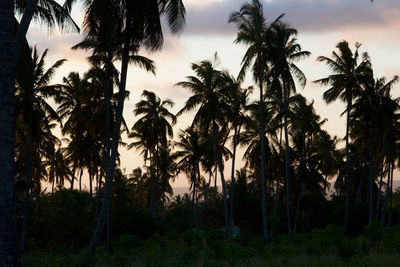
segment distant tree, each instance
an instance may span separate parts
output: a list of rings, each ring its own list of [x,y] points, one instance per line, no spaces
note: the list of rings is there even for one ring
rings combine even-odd
[[[288,100],[291,92],[296,92],[296,86],[295,79],[297,79],[300,85],[304,87],[306,83],[306,78],[304,74],[295,63],[296,62],[309,56],[311,53],[307,51],[303,51],[296,38],[297,30],[289,27],[283,23],[278,23],[273,25],[272,41],[267,49],[269,50],[269,59],[271,63],[271,76],[276,79],[280,79],[283,89],[284,118],[285,148],[285,166],[287,206],[288,230],[290,234],[292,229],[291,222],[290,188],[290,149],[288,127],[288,118],[289,108]]]
[[[141,116],[132,128],[132,134],[128,136],[137,139],[129,146],[143,147],[145,156],[149,155],[151,179],[152,188],[151,195],[151,213],[156,216],[157,212],[157,207],[159,203],[160,184],[158,179],[159,178],[159,172],[157,165],[160,148],[166,146],[168,137],[173,137],[173,130],[172,125],[176,124],[176,117],[167,109],[173,107],[174,103],[171,99],[162,100],[153,92],[144,90],[141,97],[146,98],[138,102],[135,107],[134,112],[136,116]]]
[[[176,85],[189,89],[193,93],[185,103],[184,107],[177,113],[178,116],[186,112],[194,110],[198,108],[192,124],[194,126],[200,126],[204,129],[211,129],[214,141],[214,150],[216,154],[221,179],[224,203],[225,217],[225,225],[226,235],[228,234],[229,228],[229,217],[228,204],[225,181],[223,170],[222,148],[219,141],[222,136],[222,129],[226,128],[226,113],[229,108],[226,99],[226,90],[229,90],[224,81],[224,73],[215,68],[215,61],[217,61],[217,54],[213,62],[206,60],[200,62],[200,64],[192,63],[192,70],[195,72],[196,76],[188,76],[186,81],[179,82]]]
[[[56,85],[49,84],[54,75],[56,70],[64,63],[65,59],[59,60],[48,69],[44,69],[45,60],[48,50],[45,50],[41,56],[35,47],[31,48],[25,46],[17,65],[16,78],[17,96],[17,107],[22,114],[24,121],[27,126],[27,142],[26,183],[24,213],[24,218],[21,237],[20,248],[21,252],[23,251],[26,238],[29,211],[30,187],[32,179],[32,154],[38,155],[41,142],[45,140],[44,135],[46,134],[52,136],[51,131],[50,124],[52,120],[60,120],[56,112],[47,102],[47,98],[56,94]],[[40,177],[37,177],[37,183],[40,185]],[[38,187],[38,194],[40,194],[40,186]],[[43,119],[45,123],[41,123]]]
[[[263,106],[264,102],[263,92],[264,88],[264,84],[268,70],[266,63],[268,59],[265,50],[266,39],[268,39],[269,33],[269,28],[263,13],[263,4],[258,0],[252,0],[252,2],[244,4],[239,11],[231,14],[229,21],[235,23],[238,27],[239,30],[235,42],[244,44],[249,46],[242,60],[242,67],[238,77],[240,81],[244,79],[245,73],[252,64],[253,78],[258,83],[260,91],[260,110],[259,114],[261,147],[265,147],[264,126],[263,122],[264,120],[264,110]],[[262,215],[263,221],[263,236],[264,244],[269,243],[266,208],[265,175],[265,153],[264,149],[261,149],[261,181],[262,185],[261,190]],[[279,21],[282,16],[281,14],[270,26]]]
[[[369,58],[367,53],[363,54],[362,60],[359,64],[359,55],[358,50],[361,44],[357,43],[355,53],[352,52],[347,41],[342,41],[337,44],[338,53],[335,51],[332,52],[332,59],[324,56],[318,57],[318,61],[325,62],[334,73],[326,77],[313,82],[323,85],[329,85],[330,87],[323,95],[324,100],[329,104],[339,98],[347,103],[346,111],[347,115],[346,124],[346,133],[345,137],[346,141],[346,203],[344,223],[343,228],[343,232],[347,231],[349,216],[350,178],[350,160],[349,139],[350,113],[353,105],[352,104],[353,99],[357,96],[361,89],[361,83],[367,81],[371,75],[371,68]]]

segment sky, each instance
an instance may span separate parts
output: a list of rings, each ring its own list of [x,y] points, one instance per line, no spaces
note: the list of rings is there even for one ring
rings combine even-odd
[[[318,56],[330,56],[337,43],[346,39],[354,50],[356,41],[361,43],[360,52],[367,51],[370,55],[376,77],[386,76],[388,79],[400,74],[400,0],[376,0],[372,3],[368,0],[259,0],[263,3],[266,19],[270,22],[284,12],[283,20],[298,30],[298,41],[304,50],[310,51],[313,55],[297,64],[307,76],[306,87],[296,89],[310,101],[314,101],[314,106],[320,117],[329,119],[323,127],[331,134],[343,138],[345,131],[345,121],[341,114],[344,110],[344,104],[338,101],[328,105],[321,99],[325,88],[311,82],[317,79],[325,77],[331,73],[325,64],[315,61]],[[229,15],[238,10],[246,2],[242,0],[183,0],[187,11],[186,27],[179,36],[170,35],[166,26],[164,31],[165,43],[161,51],[150,54],[145,51],[140,52],[155,61],[157,69],[156,75],[150,74],[131,66],[128,73],[127,88],[130,92],[130,96],[124,107],[124,116],[130,128],[137,119],[133,114],[134,105],[139,101],[143,90],[153,91],[162,99],[171,98],[175,103],[173,112],[179,111],[190,95],[190,91],[173,85],[180,81],[184,81],[186,76],[193,75],[189,64],[206,59],[211,59],[216,51],[219,55],[221,68],[229,71],[235,77],[241,68],[241,60],[247,48],[234,43],[237,31],[236,25],[228,23]],[[78,43],[83,37],[77,33],[62,33],[33,24],[28,33],[28,40],[31,45],[37,44],[39,50],[50,49],[46,60],[49,66],[58,60],[64,58],[69,59],[59,70],[53,79],[53,83],[62,83],[62,78],[72,71],[78,71],[81,75],[90,68],[85,58],[90,54],[82,51],[74,51],[69,48]],[[120,148],[122,166],[129,174],[133,168],[142,166],[143,162],[138,151]],[[180,130],[190,125],[193,114],[183,114],[174,128],[176,138]],[[76,5],[72,14],[75,21],[81,26],[84,16],[82,6]],[[172,185],[178,187],[189,185],[182,174]],[[393,90],[393,96],[400,97],[400,85],[396,85]],[[250,72],[243,85],[248,86],[253,84]],[[235,166],[243,165],[240,155]],[[226,175],[230,169],[230,161],[226,165]]]

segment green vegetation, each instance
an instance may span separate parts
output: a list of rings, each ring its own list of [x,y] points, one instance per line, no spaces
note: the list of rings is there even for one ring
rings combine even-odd
[[[341,226],[335,225],[327,225],[322,228],[315,228],[311,232],[292,235],[273,231],[269,245],[264,247],[262,236],[252,231],[252,227],[243,226],[231,242],[226,242],[223,228],[217,228],[209,223],[202,230],[191,229],[187,222],[190,217],[188,210],[190,199],[186,199],[182,205],[174,201],[165,214],[165,221],[161,224],[145,213],[126,208],[114,211],[113,242],[114,254],[109,254],[104,246],[100,247],[92,257],[88,257],[85,248],[90,237],[93,221],[89,204],[90,197],[87,193],[65,190],[59,190],[55,195],[43,197],[42,206],[38,221],[33,222],[28,239],[29,250],[22,259],[23,266],[79,266],[87,262],[92,266],[260,266],[397,266],[400,262],[400,227],[382,227],[380,221],[375,221],[361,229],[361,234],[343,236]],[[216,214],[206,208],[206,216],[218,216],[223,226],[223,211]],[[219,196],[219,206],[223,205],[221,196]],[[76,202],[88,204],[79,206]],[[396,195],[394,199],[400,199],[400,195]],[[64,227],[59,227],[61,221]]]

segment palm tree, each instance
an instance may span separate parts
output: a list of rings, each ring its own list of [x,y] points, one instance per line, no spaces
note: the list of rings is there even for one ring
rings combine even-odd
[[[229,116],[231,123],[231,128],[233,128],[233,135],[232,139],[233,151],[232,157],[231,178],[230,207],[230,217],[229,221],[230,229],[228,239],[229,241],[232,237],[232,233],[234,225],[233,219],[234,215],[234,201],[235,179],[235,169],[236,149],[239,142],[238,141],[242,128],[249,119],[246,113],[246,109],[248,102],[248,95],[252,90],[252,86],[245,90],[241,88],[240,82],[236,81],[233,77],[227,77],[227,86],[231,86],[231,90],[228,91],[229,95],[229,105],[231,108]]]
[[[121,34],[123,22],[120,6],[118,1],[108,0],[102,1],[95,1],[91,3],[85,15],[85,26],[84,24],[85,39],[73,47],[72,49],[92,50],[92,54],[88,59],[91,64],[100,72],[101,81],[105,97],[105,123],[104,144],[102,153],[100,179],[101,182],[105,169],[105,165],[108,159],[110,150],[111,113],[111,96],[113,93],[114,84],[118,85],[118,72],[114,65],[115,61],[120,60],[122,55],[123,41]],[[155,74],[155,67],[153,61],[145,57],[136,54],[138,48],[132,47],[132,53],[129,59],[130,62]],[[103,19],[107,17],[107,20]]]
[[[69,163],[67,159],[65,158],[64,153],[65,149],[64,149],[60,147],[58,149],[54,151],[50,157],[44,162],[44,166],[48,168],[49,180],[49,182],[52,182],[52,194],[54,191],[54,187],[63,188],[66,179],[68,180],[71,175],[71,171],[69,167]]]
[[[172,32],[177,34],[182,28],[185,21],[185,10],[181,0],[154,0],[148,1],[143,0],[141,1],[122,1],[122,5],[124,26],[124,32],[121,31],[123,43],[123,50],[121,54],[121,75],[119,87],[119,97],[117,106],[115,123],[113,131],[113,141],[111,147],[111,155],[107,163],[106,172],[106,180],[103,199],[103,203],[92,239],[88,249],[88,254],[93,254],[99,242],[105,224],[106,216],[109,212],[111,199],[112,177],[115,166],[115,162],[118,152],[118,144],[124,101],[128,66],[131,48],[136,52],[141,45],[150,50],[154,50],[161,49],[163,42],[160,16],[164,14],[167,15],[167,21]],[[74,0],[68,1],[73,2]]]
[[[176,85],[189,89],[193,94],[186,102],[184,106],[177,114],[178,116],[182,114],[193,110],[199,107],[192,124],[194,126],[200,126],[204,129],[208,129],[211,127],[214,139],[214,147],[216,154],[221,179],[224,202],[225,216],[226,237],[228,237],[229,225],[228,203],[223,168],[222,148],[221,147],[220,142],[224,128],[226,128],[226,115],[229,109],[227,100],[226,99],[227,95],[226,91],[230,89],[225,83],[225,74],[215,68],[215,63],[217,60],[217,55],[215,54],[214,59],[214,63],[207,60],[201,61],[200,64],[192,63],[192,70],[195,72],[196,76],[188,76],[186,81],[179,82]]]
[[[259,84],[260,94],[260,110],[259,114],[261,147],[265,147],[264,127],[263,123],[264,119],[263,97],[264,83],[268,69],[266,64],[267,60],[265,52],[265,39],[269,34],[269,27],[267,27],[266,20],[263,13],[263,6],[259,0],[252,0],[252,2],[244,4],[241,8],[239,12],[235,12],[231,14],[229,21],[235,23],[239,29],[235,43],[242,43],[249,46],[242,60],[242,68],[239,74],[239,80],[243,79],[246,71],[253,63],[253,67],[252,67],[254,80]],[[261,181],[262,185],[261,192],[263,227],[263,236],[264,244],[269,243],[266,207],[265,176],[265,153],[264,149],[261,149]],[[277,22],[283,15],[282,14],[271,25]]]
[[[350,134],[355,141],[360,144],[361,158],[367,158],[370,170],[369,179],[368,195],[369,211],[369,224],[372,220],[373,214],[373,186],[375,179],[375,175],[380,171],[378,165],[382,170],[386,150],[391,149],[385,143],[389,132],[392,131],[393,123],[396,119],[395,114],[398,107],[397,100],[393,100],[390,95],[390,91],[398,80],[397,75],[393,79],[387,82],[384,77],[375,81],[371,78],[369,82],[363,85],[363,89],[360,93],[359,97],[354,104],[353,109],[351,114],[353,119]],[[377,193],[377,210],[376,217],[378,216],[382,179],[382,175],[379,184],[379,189]]]
[[[29,191],[32,178],[32,144],[33,142],[37,154],[39,148],[39,144],[43,138],[41,133],[42,129],[35,124],[36,127],[33,130],[33,115],[36,120],[40,117],[49,119],[45,121],[60,120],[53,108],[47,103],[45,98],[54,95],[56,86],[49,84],[57,69],[64,63],[65,59],[59,60],[46,70],[44,68],[45,60],[48,50],[45,50],[41,56],[38,53],[36,46],[32,48],[25,46],[17,65],[16,79],[17,87],[17,100],[23,114],[27,128],[27,146],[26,183],[24,211],[24,217],[20,245],[21,253],[24,249],[24,245],[26,239],[29,209]],[[32,132],[36,130],[34,134]]]
[[[62,134],[69,134],[73,137],[70,145],[74,146],[70,148],[70,154],[72,158],[73,165],[71,181],[71,191],[74,187],[75,174],[79,159],[80,149],[83,134],[86,128],[86,123],[90,115],[87,111],[87,104],[90,98],[90,83],[87,74],[81,78],[78,72],[71,72],[68,76],[63,78],[64,84],[56,97],[56,102],[61,105],[56,109],[61,119],[67,118],[62,129]]]
[[[29,1],[23,13],[20,25],[15,35],[15,17],[14,19],[15,4],[15,0],[6,0],[0,2],[0,33],[1,31],[0,46],[1,50],[0,57],[1,62],[0,73],[1,78],[0,85],[1,102],[0,109],[0,124],[3,130],[0,139],[0,159],[3,164],[0,167],[0,208],[3,212],[0,221],[0,265],[14,265],[18,264],[18,259],[16,245],[16,221],[14,213],[13,215],[14,205],[13,191],[14,185],[14,171],[15,141],[14,137],[15,131],[15,72],[16,64],[20,54],[21,49],[25,41],[25,37],[38,2],[38,0]],[[51,12],[46,14],[50,18],[55,17],[58,22],[63,26],[66,21],[64,15],[67,13],[53,13]]]
[[[350,157],[349,142],[350,112],[352,108],[352,102],[353,100],[361,89],[361,83],[367,81],[371,75],[371,69],[368,54],[364,53],[362,59],[361,63],[359,63],[359,55],[358,50],[361,44],[356,43],[356,49],[354,53],[351,50],[347,41],[342,41],[337,44],[338,53],[333,50],[332,55],[333,59],[323,56],[318,57],[317,60],[321,62],[325,62],[334,73],[327,77],[314,81],[317,83],[331,86],[323,95],[324,100],[329,104],[339,98],[347,104],[346,111],[347,115],[346,122],[346,133],[345,137],[346,143],[346,200],[345,215],[343,229],[344,234],[347,230],[349,218],[350,179]]]
[[[192,199],[190,207],[190,211],[192,216],[192,221],[197,222],[197,221],[194,209],[195,197],[197,192],[196,191],[199,185],[200,179],[200,163],[206,151],[204,151],[206,143],[199,130],[194,127],[190,127],[185,130],[180,132],[179,137],[179,141],[174,143],[179,150],[178,150],[177,154],[180,159],[178,163],[179,169],[180,170],[184,171],[187,177],[190,184],[190,188],[192,189]]]
[[[295,77],[303,88],[306,83],[306,79],[305,75],[295,64],[295,62],[309,56],[311,53],[307,51],[302,51],[300,44],[298,44],[296,39],[297,31],[280,22],[279,24],[273,25],[273,40],[267,49],[270,56],[269,59],[271,63],[271,76],[274,79],[279,79],[283,87],[284,118],[285,150],[285,165],[286,187],[287,214],[288,224],[288,230],[291,234],[291,216],[290,193],[290,149],[288,129],[288,109],[289,105],[288,101],[291,92],[296,92]]]
[[[159,191],[158,198],[161,202],[161,215],[164,212],[165,204],[169,199],[167,195],[173,196],[173,190],[170,181],[174,181],[179,169],[178,165],[176,161],[178,157],[178,154],[171,151],[171,148],[167,145],[168,146],[163,146],[159,148],[157,159],[157,163],[159,187]]]
[[[140,139],[130,145],[145,148],[145,155],[149,153],[150,164],[151,168],[152,189],[151,200],[151,211],[154,216],[157,211],[156,207],[158,204],[158,197],[156,201],[155,198],[156,194],[155,190],[158,190],[158,181],[155,181],[154,176],[154,170],[156,171],[155,176],[158,177],[157,163],[158,161],[159,148],[167,145],[167,137],[173,137],[173,130],[172,125],[176,124],[176,116],[169,112],[168,107],[173,107],[174,103],[171,99],[163,100],[163,101],[154,93],[146,90],[141,94],[145,99],[137,103],[134,112],[136,116],[142,116],[134,125],[132,128],[132,134],[128,137],[135,137],[133,138],[141,137]]]

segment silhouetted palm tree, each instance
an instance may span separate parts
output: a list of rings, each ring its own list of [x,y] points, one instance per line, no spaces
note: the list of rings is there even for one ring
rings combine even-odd
[[[248,68],[253,64],[252,70],[254,80],[258,83],[260,91],[260,104],[259,120],[260,122],[264,121],[264,111],[263,104],[264,98],[263,96],[264,84],[268,70],[266,62],[268,58],[265,52],[265,48],[266,40],[270,34],[268,25],[266,24],[266,20],[263,13],[263,4],[258,0],[252,0],[252,2],[244,4],[241,8],[239,12],[234,12],[230,17],[229,22],[233,22],[237,25],[239,30],[235,43],[241,43],[249,46],[242,60],[242,68],[238,76],[239,80],[243,79]],[[261,181],[262,185],[261,192],[263,227],[263,236],[264,244],[269,243],[266,208],[265,177],[265,153],[264,149],[261,149]],[[260,123],[260,133],[261,147],[265,147],[264,124]],[[277,22],[284,15],[282,14],[271,25]]]
[[[18,264],[18,259],[16,245],[16,224],[15,215],[13,214],[14,206],[13,190],[14,186],[14,169],[15,141],[14,137],[15,131],[15,72],[17,61],[24,43],[26,34],[39,0],[29,1],[23,13],[17,32],[15,34],[15,19],[14,15],[15,9],[15,0],[6,0],[0,2],[0,32],[3,34],[0,42],[0,60],[2,63],[0,69],[0,75],[2,77],[0,84],[1,99],[0,108],[0,123],[3,130],[0,139],[0,159],[1,163],[0,170],[0,208],[3,212],[0,221],[0,238],[1,242],[0,249],[0,265],[14,265]],[[54,21],[60,22],[60,25],[65,25],[66,20],[64,15],[69,13],[63,13],[47,12],[47,18],[55,18]],[[50,3],[43,0],[43,3]],[[51,1],[52,4],[57,2]]]
[[[132,128],[132,134],[128,137],[135,138],[139,137],[140,139],[133,143],[129,146],[143,147],[145,155],[148,153],[150,161],[152,190],[151,201],[151,211],[154,216],[157,212],[157,207],[159,200],[157,196],[160,189],[159,186],[159,181],[154,178],[158,178],[157,159],[159,152],[159,148],[167,145],[167,137],[173,137],[173,130],[172,125],[176,124],[176,117],[167,109],[173,107],[174,103],[172,100],[168,99],[162,101],[155,93],[144,90],[141,96],[145,98],[136,104],[134,112],[136,116],[142,116],[134,125]]]
[[[286,185],[288,230],[290,234],[292,228],[291,223],[290,186],[290,149],[288,127],[288,121],[289,105],[288,101],[291,92],[295,92],[296,88],[295,79],[297,79],[302,87],[304,87],[306,83],[306,78],[304,73],[296,66],[295,62],[309,56],[311,53],[307,51],[302,51],[302,49],[296,38],[297,30],[282,23],[273,25],[273,38],[267,49],[268,50],[269,58],[268,58],[271,63],[271,72],[270,74],[273,79],[279,79],[283,88],[284,119],[285,147],[285,167]]]
[[[338,53],[333,50],[332,55],[333,59],[323,56],[318,57],[318,61],[325,62],[334,73],[325,78],[317,80],[315,82],[323,85],[327,85],[331,86],[323,95],[324,100],[329,104],[339,98],[347,104],[346,111],[347,115],[346,124],[346,133],[345,137],[346,141],[346,203],[344,223],[343,228],[343,232],[347,231],[349,216],[350,174],[350,157],[349,142],[350,112],[352,108],[352,102],[353,100],[361,90],[361,83],[367,81],[371,75],[371,69],[368,54],[364,53],[362,59],[361,63],[359,63],[359,55],[358,51],[360,44],[356,42],[356,49],[354,53],[350,49],[347,41],[342,41],[337,44]]]
[[[183,131],[179,135],[179,141],[174,143],[178,149],[177,154],[179,158],[178,164],[179,170],[184,171],[188,179],[192,193],[192,199],[190,207],[190,211],[192,216],[192,221],[197,222],[195,209],[194,208],[195,200],[198,188],[200,181],[200,166],[201,160],[205,154],[206,143],[200,131],[196,127],[192,126]]]
[[[24,218],[21,237],[20,248],[21,252],[23,251],[26,238],[27,231],[29,200],[29,193],[32,176],[32,150],[36,155],[39,151],[39,145],[43,138],[43,131],[52,131],[47,126],[43,129],[40,120],[44,120],[49,123],[53,120],[60,120],[54,109],[47,103],[46,98],[50,96],[54,96],[56,92],[56,86],[49,84],[57,69],[64,63],[65,59],[60,60],[55,63],[48,69],[44,69],[45,60],[48,50],[45,50],[41,56],[38,53],[36,46],[32,49],[25,46],[17,65],[16,79],[17,91],[17,104],[20,108],[25,122],[27,126],[27,146],[26,183],[24,211]],[[33,127],[33,120],[35,120],[35,127]],[[37,182],[40,183],[40,178]]]
[[[204,129],[212,129],[214,140],[214,147],[216,154],[221,179],[224,202],[226,237],[228,237],[229,225],[228,203],[223,168],[222,148],[219,142],[222,136],[222,129],[226,128],[226,114],[229,109],[226,99],[227,95],[226,91],[230,89],[225,83],[225,74],[215,68],[215,63],[218,59],[216,54],[213,62],[206,60],[200,62],[200,64],[192,63],[192,70],[195,72],[196,76],[188,76],[187,81],[179,82],[176,85],[189,89],[193,94],[186,102],[183,108],[178,112],[178,116],[186,112],[194,110],[198,108],[192,124],[194,126],[200,126]]]
[[[105,224],[106,216],[109,212],[111,199],[112,177],[115,166],[115,162],[118,152],[118,143],[124,102],[128,65],[131,51],[133,47],[135,53],[141,45],[153,51],[161,48],[163,43],[161,23],[160,16],[164,14],[167,16],[167,21],[172,32],[177,34],[182,28],[185,21],[185,10],[181,0],[142,0],[140,1],[122,1],[121,6],[124,24],[124,31],[122,32],[123,48],[121,56],[121,75],[119,87],[119,96],[113,133],[113,141],[111,147],[111,154],[106,166],[106,180],[104,192],[103,203],[92,239],[88,249],[88,254],[93,254],[99,242]]]

